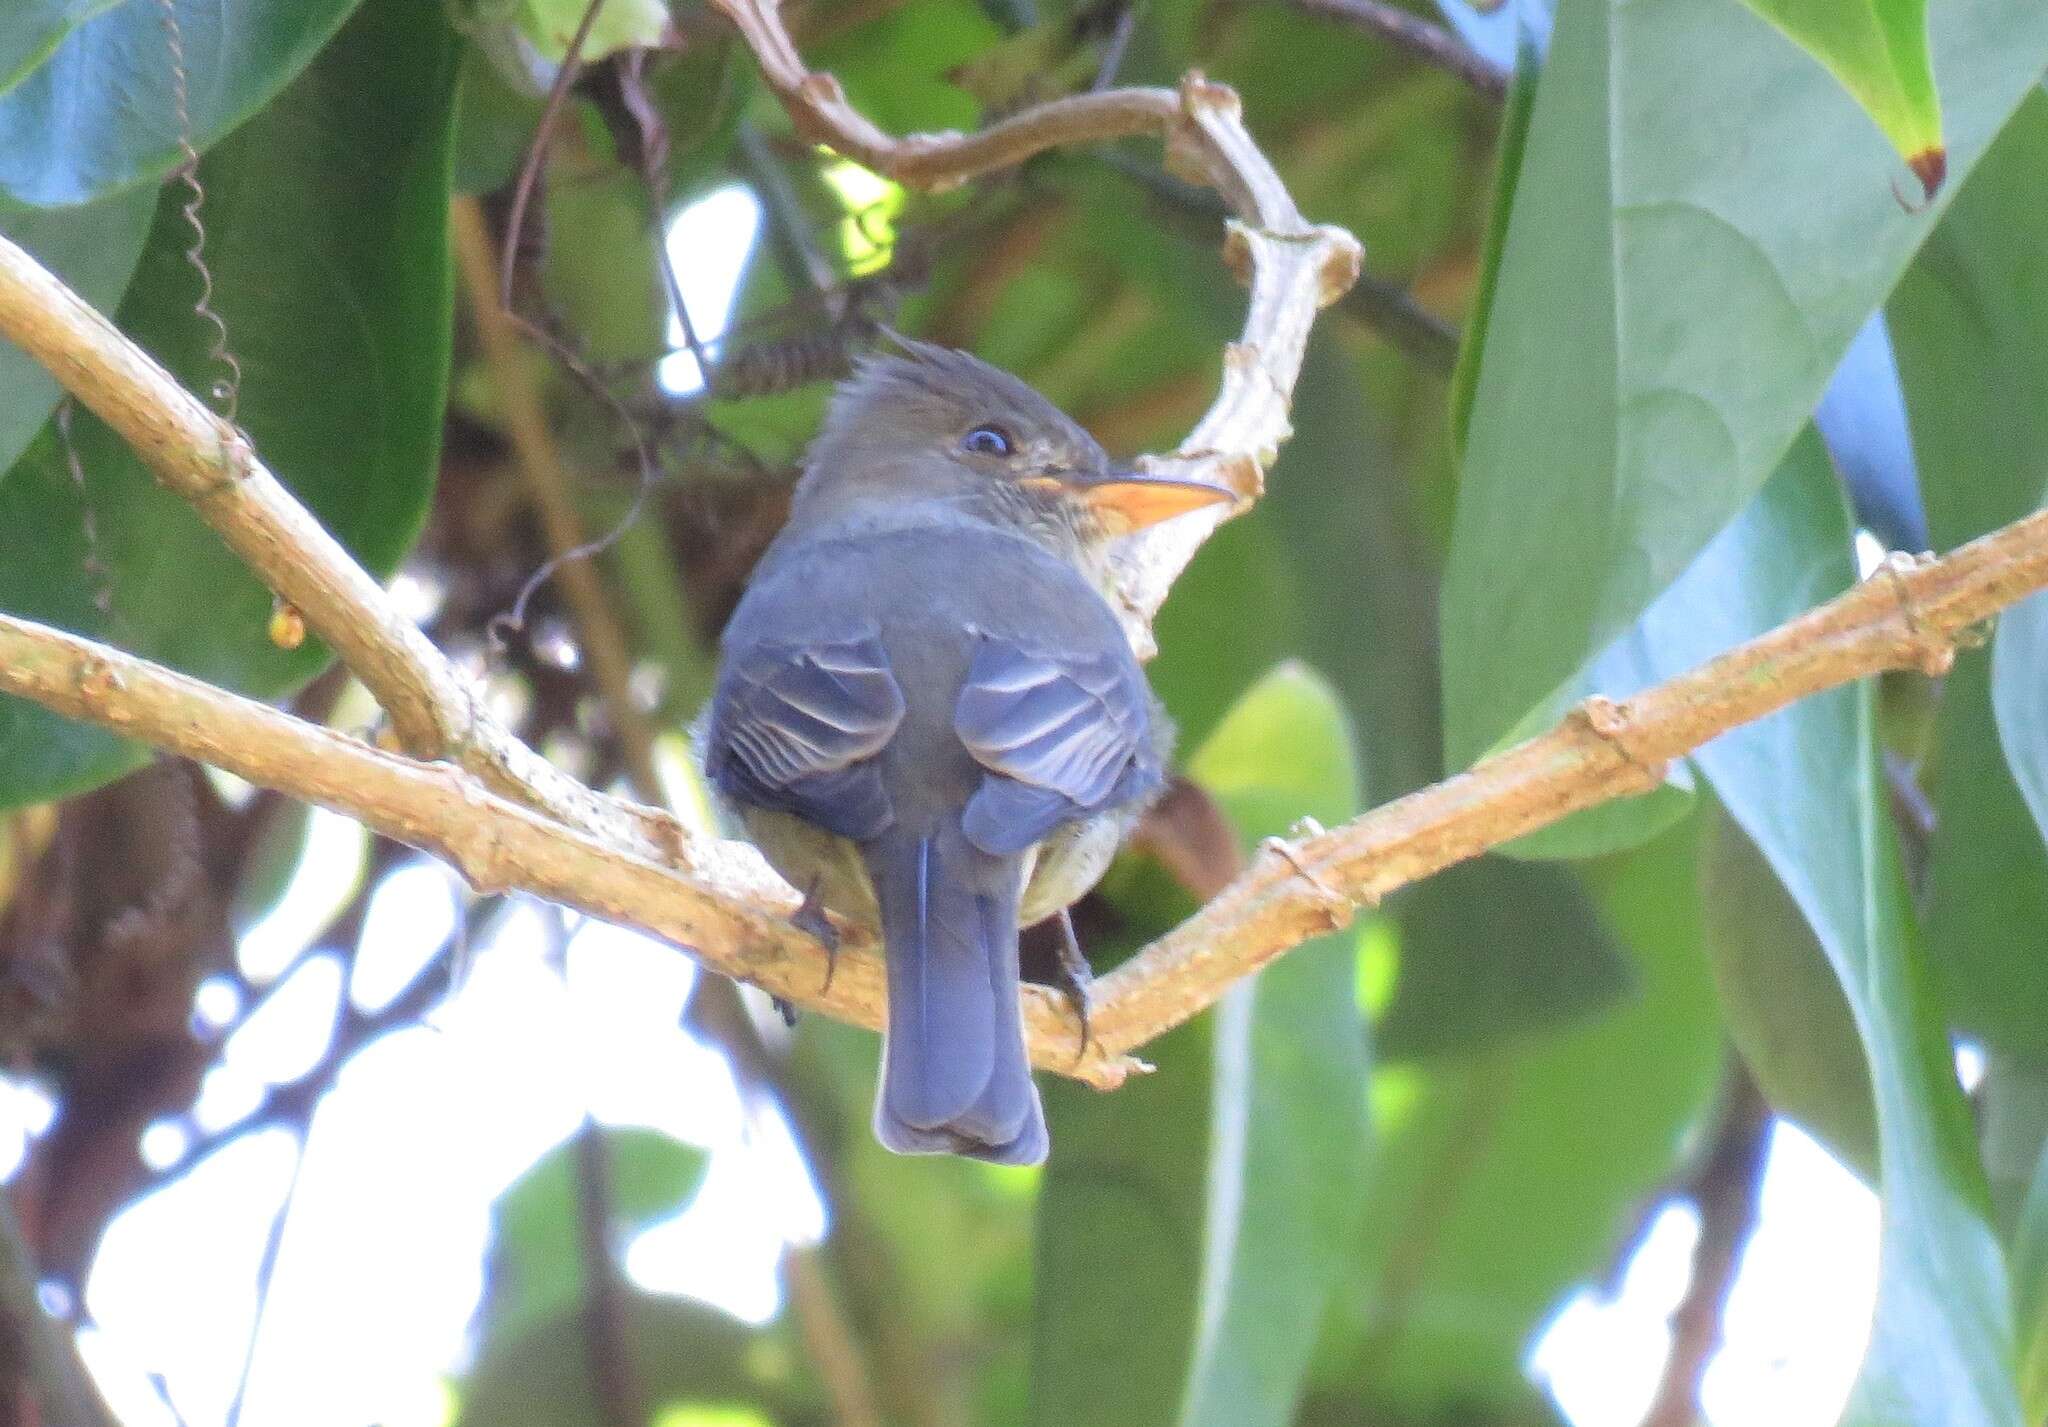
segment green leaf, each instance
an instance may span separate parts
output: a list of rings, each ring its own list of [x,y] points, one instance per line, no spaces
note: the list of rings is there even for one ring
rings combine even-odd
[[[1932,536],[1937,548],[1951,548],[2021,516],[2037,505],[2048,470],[2048,413],[2039,397],[2048,387],[2048,280],[2035,241],[2048,208],[2048,95],[2035,91],[1966,182],[1887,308]],[[1954,1018],[1969,1034],[2014,1051],[2048,1052],[2048,962],[2041,956],[2040,929],[2048,924],[2048,852],[2020,789],[2048,769],[2048,740],[2036,701],[2048,667],[2048,645],[2032,645],[2048,605],[2037,597],[2002,618],[1995,652],[1965,648],[1944,683],[1930,764],[1937,820],[1931,855],[1928,927],[1930,949]]]
[[[446,376],[450,282],[445,232],[454,40],[437,10],[404,0],[372,0],[295,86],[202,164],[214,300],[244,371],[238,417],[269,465],[372,571],[388,572],[416,535],[434,484]],[[0,480],[0,608],[85,633],[256,696],[278,696],[310,677],[328,658],[316,640],[288,653],[266,639],[271,597],[183,501],[159,489],[136,457],[106,428],[83,414],[72,424],[84,499],[55,432],[49,427]],[[213,331],[193,311],[198,281],[183,256],[190,239],[175,190],[166,196],[117,323],[193,389],[204,393],[219,376],[207,354]],[[0,701],[0,805],[45,799],[104,780],[142,760],[136,747],[13,701]]]
[[[810,65],[838,76],[856,109],[895,135],[920,130],[969,129],[979,123],[979,104],[948,77],[955,68],[983,54],[1003,38],[1003,30],[972,0],[918,0],[839,31],[806,55]]]
[[[2011,1266],[2015,1300],[2015,1317],[2019,1330],[2022,1399],[2028,1422],[2048,1418],[2048,1142],[2044,1146],[2024,1199],[2012,1238]]]
[[[1865,109],[1931,193],[1940,186],[1945,165],[1940,110],[1928,41],[1927,0],[1744,0],[1752,9],[1773,23],[1827,68]]]
[[[586,1284],[580,1221],[579,1145],[573,1137],[546,1154],[500,1195],[493,1208],[493,1237],[483,1318],[487,1337],[517,1337],[531,1324],[576,1309],[584,1299]],[[651,1129],[623,1128],[597,1132],[609,1161],[612,1220],[615,1234],[622,1237],[680,1211],[700,1186],[710,1164],[707,1151]]]
[[[1478,281],[1451,379],[1447,401],[1453,449],[1461,459],[1464,455],[1488,326],[1496,295],[1516,189],[1521,172],[1542,71],[1542,55],[1535,34],[1525,27],[1517,30],[1515,69],[1502,116],[1494,183],[1481,255]]]
[[[140,189],[79,207],[44,210],[15,205],[0,199],[0,232],[26,249],[97,310],[110,311],[119,301],[139,261],[156,207],[156,194]],[[48,418],[62,393],[56,381],[26,353],[9,343],[0,345],[0,472],[15,463]]]
[[[587,33],[581,53],[582,60],[589,64],[624,49],[657,47],[673,32],[665,0],[606,0]],[[520,28],[543,58],[555,63],[562,61],[589,7],[589,0],[525,0],[517,12]]]
[[[1574,871],[1489,856],[1447,868],[1400,899],[1397,973],[1391,1002],[1375,1030],[1381,1061],[1401,1060],[1484,1044],[1499,1047],[1511,1038],[1584,1017],[1619,999],[1636,986],[1632,963],[1620,951]]]
[[[159,0],[126,0],[75,26],[34,72],[0,98],[0,191],[23,202],[43,206],[77,204],[167,174],[181,159],[175,62]],[[191,145],[203,153],[277,95],[331,38],[358,0],[174,0],[182,51]]]
[[[454,150],[454,190],[463,194],[487,194],[510,182],[520,168],[545,102],[514,87],[476,46],[465,48],[460,68]]]
[[[1573,1287],[1598,1277],[1644,1198],[1669,1181],[1688,1135],[1712,1113],[1724,1058],[1714,995],[1702,952],[1693,818],[1634,850],[1587,864],[1587,883],[1632,965],[1638,990],[1608,1014],[1516,1040],[1376,1069],[1372,1100],[1378,1139],[1365,1226],[1318,1351],[1317,1391],[1372,1405],[1346,1421],[1486,1421],[1527,1401],[1523,1364],[1532,1339]]]
[[[1869,1063],[1877,1113],[1880,1186],[1885,1202],[1878,1301],[1872,1344],[1846,1420],[1853,1424],[1912,1424],[1916,1427],[2020,1427],[2004,1272],[1987,1217],[1985,1187],[1930,973],[1919,947],[1879,762],[1871,687],[1860,684],[1830,690],[1716,739],[1694,755],[1721,800],[1779,877],[1818,937],[1841,983]],[[1653,647],[1679,665],[1770,629],[1853,581],[1848,513],[1825,452],[1809,430],[1755,504],[1717,540],[1652,611]]]
[[[1800,1125],[1868,1182],[1877,1182],[1877,1133],[1869,1070],[1857,1029],[1840,984],[1812,928],[1756,848],[1716,805],[1710,810],[1701,846],[1707,948],[1730,1037],[1774,1111]]]
[[[1160,1071],[1110,1098],[1057,1087],[1048,1096],[1055,1148],[1042,1193],[1032,1420],[1043,1423],[1281,1424],[1291,1421],[1318,1321],[1357,1222],[1366,1160],[1364,1026],[1352,999],[1353,940],[1340,934],[1309,943],[1230,991],[1211,1021],[1184,1027],[1148,1049]],[[1189,762],[1190,773],[1221,801],[1249,845],[1305,814],[1333,821],[1355,812],[1357,769],[1347,722],[1330,688],[1304,669],[1290,664],[1249,690]]]
[[[115,0],[19,0],[5,27],[0,27],[0,94],[4,94],[54,53],[66,35],[93,16],[119,2]]]
[[[1547,723],[1589,659],[1608,647],[1775,471],[1850,341],[1937,220],[1947,192],[1913,213],[1900,206],[1884,177],[1893,161],[1864,115],[1829,77],[1735,0],[1563,0],[1517,186],[1472,413],[1442,615],[1448,761],[1463,766],[1508,736]],[[2048,62],[2048,10],[2030,0],[1957,0],[1934,15],[1954,172],[1966,174]]]

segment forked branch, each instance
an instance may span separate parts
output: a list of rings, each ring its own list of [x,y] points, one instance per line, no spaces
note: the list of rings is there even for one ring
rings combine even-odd
[[[0,616],[0,689],[355,817],[382,833],[446,857],[482,888],[523,890],[685,946],[711,967],[838,1019],[878,1027],[884,986],[874,947],[851,936],[828,988],[820,949],[785,920],[798,901],[749,848],[730,842],[687,842],[667,816],[582,789],[482,713],[476,696],[232,430],[18,247],[0,238],[0,328],[136,447],[165,485],[185,496],[275,590],[298,606],[384,705],[413,757],[394,755],[103,646],[23,620]],[[2048,582],[2048,513],[2023,520],[1937,561],[1900,566],[1743,647],[1621,704],[1591,703],[1547,734],[1334,830],[1264,855],[1194,917],[1097,984],[1092,1047],[1082,1055],[1077,1021],[1057,996],[1031,991],[1024,1009],[1035,1063],[1107,1087],[1133,1067],[1126,1053],[1213,1003],[1237,979],[1394,889],[1586,807],[1651,787],[1663,765],[1720,733],[1817,691],[1890,668],[1940,665],[1959,634]],[[941,186],[1017,161],[1048,146],[1158,132],[1176,169],[1218,187],[1237,213],[1228,250],[1252,289],[1244,337],[1227,350],[1222,389],[1208,414],[1163,466],[1198,465],[1251,498],[1287,428],[1287,405],[1314,312],[1353,280],[1359,254],[1348,234],[1306,224],[1243,127],[1230,91],[1191,76],[1178,90],[1117,90],[1039,105],[979,134],[889,137],[852,110],[831,78],[806,71],[771,9],[757,0],[717,0],[742,30],[802,131],[905,181]],[[1191,515],[1128,545],[1121,566],[1128,624],[1142,647],[1151,615],[1215,519]]]

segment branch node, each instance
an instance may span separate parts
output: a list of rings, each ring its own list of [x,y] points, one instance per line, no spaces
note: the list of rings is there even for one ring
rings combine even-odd
[[[1260,850],[1274,853],[1289,864],[1295,874],[1308,884],[1316,894],[1317,904],[1329,923],[1328,930],[1334,932],[1349,924],[1359,907],[1358,901],[1332,887],[1309,866],[1292,843],[1280,837],[1269,837],[1261,841]],[[1302,818],[1295,826],[1295,836],[1313,835],[1322,831],[1311,818]],[[1314,833],[1304,833],[1304,827],[1314,829]]]
[[[1362,272],[1363,246],[1357,237],[1344,228],[1325,224],[1316,226],[1314,231],[1323,249],[1322,264],[1319,273],[1319,298],[1321,306],[1328,307],[1348,293],[1357,282]]]
[[[1582,730],[1597,739],[1637,773],[1641,791],[1648,792],[1665,782],[1669,762],[1660,758],[1645,758],[1629,745],[1628,735],[1634,721],[1629,708],[1600,695],[1593,695],[1584,700],[1567,714],[1565,721],[1568,726]]]
[[[189,497],[195,504],[209,503],[218,496],[240,488],[259,468],[253,448],[241,430],[223,421],[216,420],[216,458],[217,474],[214,479],[194,490]]]
[[[80,694],[96,713],[112,722],[130,722],[128,711],[119,697],[127,686],[120,672],[105,658],[90,656],[81,661],[77,683]]]
[[[1875,573],[1887,580],[1897,600],[1904,629],[1906,661],[1929,677],[1938,678],[1950,672],[1955,656],[1955,641],[1926,625],[1920,617],[1907,577],[1934,563],[1935,557],[1930,553],[1913,554],[1895,550],[1886,556]]]

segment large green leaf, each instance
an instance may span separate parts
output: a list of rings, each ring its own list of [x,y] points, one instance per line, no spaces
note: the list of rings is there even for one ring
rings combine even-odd
[[[450,285],[445,233],[454,41],[438,11],[403,0],[373,0],[277,104],[211,154],[202,166],[214,300],[244,371],[238,417],[271,467],[372,570],[388,571],[415,536],[433,486],[446,377]],[[181,500],[163,491],[112,432],[82,414],[72,428],[84,484],[82,500],[60,442],[50,427],[0,480],[0,607],[95,636],[249,693],[274,696],[308,678],[327,658],[315,640],[286,653],[265,638],[271,598]],[[118,324],[201,393],[219,378],[208,354],[213,331],[193,311],[198,281],[183,257],[190,240],[174,191],[163,202]],[[49,797],[110,777],[141,758],[135,747],[13,701],[0,701],[0,805]]]
[[[1894,294],[1888,310],[1933,542],[1951,548],[2024,514],[2038,503],[2048,467],[2048,263],[2042,260],[2048,213],[2048,96],[2036,90],[1980,164]],[[2048,960],[2041,955],[2043,927],[2048,927],[2048,856],[2009,768],[2048,767],[2048,731],[2028,706],[2047,680],[2041,651],[2021,647],[2045,605],[2037,600],[2002,621],[1996,678],[2007,715],[1993,722],[1991,652],[1964,649],[1945,683],[1931,762],[1937,819],[1931,870],[1928,940],[1955,1018],[1970,1034],[2014,1050],[2048,1051]]]
[[[1382,1061],[1430,1055],[1479,1044],[1502,1046],[1509,1038],[1586,1016],[1626,995],[1635,985],[1632,962],[1619,950],[1574,870],[1486,855],[1438,874],[1399,898],[1396,976],[1390,1001],[1375,1030]]]
[[[1315,1374],[1319,1396],[1371,1405],[1340,1421],[1488,1422],[1527,1404],[1523,1364],[1532,1339],[1567,1293],[1601,1274],[1632,1217],[1673,1173],[1689,1137],[1712,1111],[1721,1077],[1723,1052],[1713,989],[1702,953],[1694,826],[1690,818],[1647,844],[1587,865],[1588,884],[1633,965],[1638,991],[1607,1014],[1513,1041],[1376,1069],[1372,1096],[1378,1140],[1366,1225],[1325,1331]]]
[[[1941,116],[1928,40],[1927,0],[1744,0],[1754,10],[1780,28],[1825,66],[1869,113],[1885,135],[1931,191],[1939,186],[1945,162],[1941,132]]]
[[[2011,1265],[2015,1299],[2015,1317],[2020,1331],[2022,1396],[2029,1421],[2038,1421],[2048,1414],[2048,1143],[2044,1147],[2023,1200],[2012,1237]]]
[[[1694,755],[1731,815],[1768,861],[1815,931],[1843,988],[1867,1057],[1877,1112],[1880,1185],[1885,1204],[1879,1296],[1870,1353],[1853,1400],[1849,1422],[1924,1427],[2019,1427],[2003,1266],[1989,1225],[1983,1177],[1903,876],[1875,739],[1872,689],[1860,684],[1831,690],[1715,739]],[[1751,508],[1713,543],[1647,617],[1659,657],[1684,665],[1771,628],[1853,581],[1848,512],[1819,438],[1808,432]]]
[[[119,0],[19,0],[0,32],[0,94],[4,94],[54,53],[66,35],[97,13],[113,6]]]
[[[1040,1203],[1041,1239],[1033,1370],[1033,1421],[1044,1423],[1280,1424],[1291,1420],[1318,1321],[1361,1210],[1366,1155],[1364,1026],[1352,998],[1353,940],[1341,934],[1307,944],[1229,992],[1210,1022],[1183,1028],[1149,1049],[1159,1073],[1109,1098],[1058,1088],[1049,1097],[1055,1150]],[[1248,840],[1283,832],[1302,813],[1334,821],[1355,811],[1357,770],[1348,725],[1329,687],[1298,666],[1284,666],[1248,691],[1190,761],[1190,772],[1217,797]]]
[[[1254,520],[1276,531],[1289,562],[1318,591],[1316,601],[1299,600],[1300,643],[1308,657],[1342,694],[1357,726],[1368,802],[1384,802],[1436,780],[1442,769],[1434,592],[1440,572],[1410,492],[1393,474],[1391,453],[1373,431],[1362,366],[1326,331],[1311,341],[1290,412],[1296,435],[1285,446]],[[1379,1030],[1382,1056],[1398,1058],[1526,1031],[1586,1013],[1618,996],[1630,984],[1629,967],[1612,946],[1570,869],[1514,865],[1488,857],[1452,869],[1395,899],[1386,910],[1400,922],[1397,980]],[[1214,661],[1214,638],[1198,641],[1191,630],[1216,627],[1204,613],[1166,627],[1173,659]]]
[[[1877,1179],[1877,1131],[1868,1064],[1842,987],[1809,923],[1752,842],[1713,804],[1702,840],[1701,876],[1704,890],[1706,942],[1729,1034],[1773,1111],[1799,1124],[1870,1183]]]
[[[75,204],[169,173],[180,161],[176,69],[160,0],[124,0],[72,29],[43,63],[0,99],[0,191],[37,206]],[[175,0],[191,144],[201,153],[256,112],[303,69],[337,29],[358,0]]]
[[[1524,156],[1474,403],[1443,612],[1448,752],[1457,765],[1555,713],[1549,702],[1655,598],[1776,469],[1845,349],[1937,219],[1944,196],[1917,212],[1902,208],[1888,182],[1894,161],[1865,116],[1825,73],[1736,0],[1564,0]],[[1952,169],[1966,173],[2048,62],[2048,10],[2030,0],[1957,0],[1934,15],[1934,45],[1946,94]]]
[[[139,189],[75,208],[43,210],[0,201],[0,232],[29,251],[97,309],[110,310],[118,303],[136,267],[155,212],[156,194]],[[11,344],[0,344],[0,472],[13,465],[51,414],[61,393],[58,384],[32,358]]]

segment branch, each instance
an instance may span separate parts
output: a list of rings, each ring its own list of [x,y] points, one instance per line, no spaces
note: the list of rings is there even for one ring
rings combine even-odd
[[[516,458],[515,465],[554,562],[560,562],[554,574],[573,614],[579,644],[616,734],[636,794],[650,806],[658,802],[658,785],[650,755],[653,731],[631,693],[632,655],[592,560],[578,554],[587,550],[588,535],[573,499],[573,480],[549,431],[541,390],[532,369],[521,360],[521,339],[509,310],[497,301],[497,265],[481,206],[473,196],[459,196],[450,203],[451,236],[460,280]]]
[[[1596,804],[1657,787],[1666,764],[1725,732],[1822,690],[1892,669],[1946,670],[1957,638],[2007,605],[2048,584],[2048,512],[2037,512],[1938,559],[1894,556],[1872,579],[1772,631],[1621,703],[1590,698],[1552,729],[1456,775],[1296,844],[1274,843],[1239,879],[1187,921],[1096,982],[1095,1037],[1111,1054],[1142,1044],[1219,998],[1224,989],[1302,941],[1347,926],[1359,905]]]
[[[450,758],[497,791],[650,858],[679,858],[687,851],[673,819],[590,791],[537,755],[488,714],[477,694],[355,561],[259,460],[245,437],[180,386],[162,367],[13,242],[0,235],[0,333],[30,354],[131,446],[167,488],[184,498],[270,588],[298,609],[386,709],[404,746],[423,758]]]
[[[1264,471],[1289,433],[1288,408],[1315,313],[1344,294],[1358,278],[1362,255],[1356,239],[1339,227],[1308,224],[1243,123],[1238,98],[1230,88],[1190,73],[1177,89],[1124,88],[1073,95],[1035,105],[973,134],[923,133],[894,138],[850,106],[836,77],[807,69],[779,17],[777,0],[712,0],[739,29],[799,134],[908,185],[939,190],[1018,163],[1050,148],[1154,134],[1165,142],[1167,166],[1176,176],[1215,188],[1237,216],[1226,227],[1225,259],[1251,290],[1243,336],[1226,348],[1221,389],[1204,418],[1171,456],[1139,460],[1148,470],[1219,481],[1240,494],[1238,509],[1193,512],[1123,542],[1112,558],[1122,615],[1133,646],[1144,656],[1154,651],[1150,624],[1174,580],[1218,523],[1247,507],[1261,491]]]
[[[1723,1317],[1742,1254],[1756,1226],[1771,1137],[1771,1112],[1746,1070],[1737,1063],[1726,1092],[1714,1143],[1689,1192],[1701,1222],[1693,1255],[1691,1282],[1672,1316],[1673,1340],[1656,1394],[1641,1427],[1691,1427],[1701,1419],[1699,1391],[1706,1370],[1721,1344]]]
[[[786,921],[798,900],[749,848],[726,842],[685,848],[671,819],[584,790],[482,715],[465,684],[250,453],[248,445],[17,247],[0,239],[0,327],[137,447],[167,485],[187,496],[277,591],[300,607],[386,705],[423,759],[449,754],[459,766],[391,755],[133,657],[28,621],[0,615],[0,689],[345,813],[388,836],[445,857],[482,890],[522,890],[687,947],[712,969],[842,1020],[878,1028],[883,1008],[882,970],[869,938],[851,931],[828,990],[816,944]],[[1034,1063],[1109,1088],[1131,1070],[1124,1053],[1199,1012],[1231,985],[1301,941],[1347,924],[1358,905],[1591,805],[1655,786],[1665,763],[1724,731],[1826,688],[1895,667],[1942,668],[1959,634],[2048,582],[2048,512],[1999,530],[1939,561],[1905,562],[1776,631],[1621,704],[1590,700],[1553,731],[1334,830],[1264,855],[1193,918],[1096,983],[1092,1044],[1084,1056],[1074,1014],[1055,993],[1029,988],[1024,1010]],[[974,136],[922,135],[894,141],[849,109],[832,79],[805,71],[772,13],[754,0],[717,0],[741,27],[799,127],[895,176],[938,186],[1017,161],[1050,145],[1161,130],[1171,166],[1214,183],[1238,212],[1225,251],[1252,282],[1245,338],[1227,349],[1221,393],[1193,434],[1154,468],[1197,467],[1250,496],[1287,428],[1287,402],[1315,308],[1340,294],[1357,272],[1357,244],[1339,230],[1307,226],[1243,128],[1231,92],[1192,76],[1179,90],[1114,90],[1039,105]],[[1120,570],[1134,642],[1149,644],[1144,623],[1216,520],[1187,516],[1124,546]]]
[[[1195,916],[1095,983],[1092,1043],[1084,1059],[1074,1015],[1054,993],[1027,987],[1025,1017],[1035,1064],[1110,1088],[1134,1067],[1123,1054],[1197,1014],[1231,985],[1302,941],[1348,925],[1358,906],[1586,807],[1656,786],[1664,765],[1727,730],[1827,688],[1894,668],[1944,669],[1959,635],[2048,583],[2048,512],[2038,512],[1937,560],[1896,558],[1868,582],[1753,641],[1621,703],[1590,699],[1552,730],[1447,780],[1293,845],[1275,844]],[[228,770],[254,783],[349,814],[379,832],[444,857],[482,890],[520,889],[688,947],[709,967],[845,1021],[879,1028],[883,1011],[882,967],[869,942],[852,936],[826,989],[815,942],[787,922],[797,897],[762,869],[750,884],[736,858],[717,882],[655,864],[498,797],[458,769],[388,754],[256,703],[60,631],[0,615],[0,690]]]

